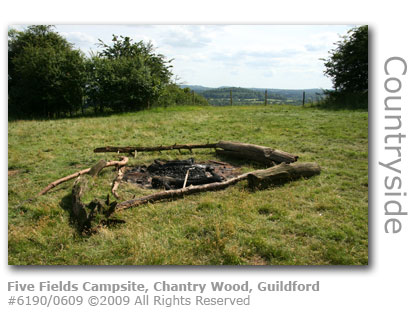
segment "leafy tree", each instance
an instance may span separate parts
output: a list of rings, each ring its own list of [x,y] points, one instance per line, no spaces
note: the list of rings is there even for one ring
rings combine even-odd
[[[159,105],[166,107],[174,105],[195,105],[208,106],[208,101],[203,96],[194,92],[188,88],[181,88],[175,83],[170,83],[165,89],[158,101]]]
[[[332,79],[333,85],[335,92],[329,92],[330,99],[351,103],[353,99],[356,104],[367,104],[368,80],[368,26],[365,25],[349,30],[348,34],[336,43],[337,47],[329,52],[331,56],[326,59],[322,59],[326,68],[324,74]]]
[[[165,87],[169,84],[171,76],[170,65],[163,55],[155,53],[151,43],[146,44],[142,41],[134,43],[129,37],[117,36],[113,35],[113,45],[108,45],[100,40],[99,44],[103,50],[99,53],[92,56],[88,64],[89,81],[87,87],[88,95],[93,102],[101,107],[106,106],[116,111],[135,110],[148,107],[155,103],[164,91]]]
[[[37,25],[28,27],[25,31],[10,30],[8,45],[8,73],[9,95],[9,114],[20,116],[38,116],[45,117],[67,112],[71,113],[77,110],[81,105],[84,85],[84,55],[78,50],[74,50],[71,44],[66,41],[62,36],[52,30],[52,26]]]

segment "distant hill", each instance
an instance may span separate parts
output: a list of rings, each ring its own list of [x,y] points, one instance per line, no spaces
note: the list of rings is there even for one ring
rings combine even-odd
[[[230,91],[232,92],[233,104],[236,105],[245,105],[264,104],[265,98],[265,92],[267,89],[267,96],[268,104],[279,104],[300,105],[302,104],[303,92],[305,92],[305,103],[315,102],[321,99],[324,95],[323,89],[280,89],[258,88],[224,87],[212,88],[195,85],[181,85],[182,88],[188,88],[195,91],[207,99],[211,105],[230,105]]]

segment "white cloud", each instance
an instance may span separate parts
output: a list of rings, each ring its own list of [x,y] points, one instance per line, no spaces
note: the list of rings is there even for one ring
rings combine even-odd
[[[204,27],[200,26],[185,26],[170,26],[164,33],[160,40],[160,42],[167,45],[172,47],[185,48],[201,48],[206,46],[210,44],[212,40],[210,36],[207,33]]]
[[[88,46],[93,46],[98,40],[94,37],[90,35],[83,32],[75,31],[73,32],[61,32],[60,34],[66,38],[69,42],[74,43],[81,46],[90,45]]]
[[[305,45],[305,49],[308,51],[321,51],[327,47],[325,45],[321,43],[322,44],[317,44],[317,43],[315,44],[307,44]]]
[[[352,26],[328,25],[293,25],[180,25],[86,25],[80,26],[67,25],[56,27],[64,31],[67,39],[85,52],[94,49],[98,38],[109,44],[113,34],[127,36],[136,41],[152,42],[157,53],[163,54],[169,59],[173,59],[173,73],[181,78],[184,83],[208,86],[228,86],[286,88],[332,87],[330,80],[323,75],[324,66],[320,58],[327,58],[329,50],[335,47],[333,43],[340,39],[339,34],[344,34]]]

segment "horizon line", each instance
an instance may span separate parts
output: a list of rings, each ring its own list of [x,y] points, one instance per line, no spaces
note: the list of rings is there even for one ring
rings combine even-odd
[[[283,88],[263,87],[252,87],[232,86],[226,86],[226,85],[215,87],[211,87],[202,85],[190,84],[176,84],[179,86],[195,86],[200,87],[213,89],[228,88],[235,88],[254,89],[263,89],[270,90],[268,89],[281,90],[316,90],[314,89],[323,90],[333,90],[333,88],[317,88],[319,87],[311,88],[299,88],[295,89]]]

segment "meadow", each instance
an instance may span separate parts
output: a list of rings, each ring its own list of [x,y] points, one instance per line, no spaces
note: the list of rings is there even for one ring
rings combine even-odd
[[[368,265],[368,112],[360,110],[328,110],[312,107],[288,106],[248,106],[210,107],[187,106],[181,107],[159,108],[137,112],[98,117],[83,117],[53,120],[21,120],[8,122],[8,256],[10,265]],[[271,147],[298,155],[300,162],[317,162],[322,168],[321,174],[308,179],[293,181],[282,186],[256,191],[249,190],[245,181],[224,190],[193,195],[171,202],[165,201],[118,212],[112,216],[116,222],[104,225],[95,234],[80,233],[70,217],[72,179],[40,197],[35,195],[51,181],[91,166],[100,159],[117,160],[117,154],[95,154],[92,149],[108,145],[119,146],[137,145],[142,146],[168,145],[176,143],[213,143],[221,140],[239,141]],[[155,159],[186,159],[192,157],[198,160],[218,159],[213,150],[197,149],[191,154],[187,151],[140,153],[130,159],[129,164],[149,164]],[[116,174],[111,167],[103,170],[91,195],[101,198],[105,197]],[[149,192],[124,183],[118,192],[126,198]],[[257,164],[246,161],[228,160],[246,171],[263,168]]]

